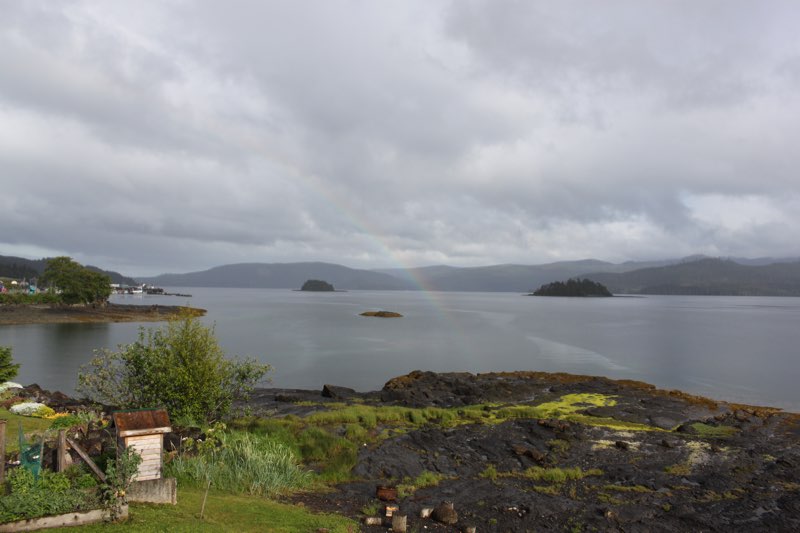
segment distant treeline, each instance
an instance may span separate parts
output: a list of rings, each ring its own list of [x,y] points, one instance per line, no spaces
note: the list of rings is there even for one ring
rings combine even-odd
[[[41,274],[37,270],[28,264],[23,264],[15,262],[4,263],[0,258],[0,277],[3,277],[17,279],[31,279],[39,276]]]
[[[40,277],[44,272],[47,266],[49,258],[33,260],[19,257],[0,255],[0,277],[29,280]],[[94,266],[86,265],[87,269],[110,276],[111,282],[127,285],[138,285],[137,281],[132,278],[124,276],[117,272],[104,270]]]

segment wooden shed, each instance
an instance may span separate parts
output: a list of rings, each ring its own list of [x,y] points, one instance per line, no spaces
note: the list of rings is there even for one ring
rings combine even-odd
[[[172,431],[167,411],[163,409],[156,410],[141,410],[115,411],[112,416],[116,428],[118,444],[124,448],[131,447],[143,458],[134,480],[139,481],[161,478],[163,465],[163,450],[164,434]]]

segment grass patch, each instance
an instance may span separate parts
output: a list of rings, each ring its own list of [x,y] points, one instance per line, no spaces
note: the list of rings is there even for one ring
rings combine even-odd
[[[584,472],[580,467],[566,468],[547,468],[536,466],[529,468],[522,473],[523,477],[531,479],[535,481],[544,481],[554,483],[562,483],[571,480],[577,480],[589,476],[602,476],[604,471],[597,469],[591,469]]]
[[[211,490],[208,497],[203,520],[199,518],[204,490],[180,487],[177,506],[141,504],[130,504],[130,517],[126,522],[118,524],[101,524],[74,528],[74,531],[101,533],[110,530],[138,532],[176,532],[180,533],[207,532],[258,532],[281,533],[316,531],[323,527],[334,533],[350,533],[360,530],[357,523],[341,516],[312,513],[302,507],[278,503],[255,496],[230,494]]]
[[[745,491],[741,489],[734,489],[732,490],[721,493],[711,490],[705,491],[703,495],[697,500],[706,503],[737,499],[742,497],[745,493]]]
[[[357,460],[358,446],[369,441],[367,430],[357,424],[345,424],[345,436],[341,437],[326,429],[305,424],[303,419],[291,416],[280,419],[243,418],[233,422],[232,427],[268,437],[292,450],[300,461],[316,470],[320,481],[338,482],[350,479],[350,473]]]
[[[371,502],[361,508],[361,513],[366,516],[373,516],[377,515],[381,505],[377,502]]]
[[[534,486],[532,489],[538,493],[545,494],[553,496],[559,495],[561,491],[562,485],[560,484],[552,484],[554,485],[538,486]]]
[[[539,405],[514,405],[484,404],[455,408],[411,408],[395,406],[373,406],[365,405],[337,406],[329,405],[331,409],[311,414],[303,419],[306,423],[327,426],[342,424],[357,424],[367,429],[372,429],[380,425],[386,426],[419,427],[429,424],[434,424],[441,427],[452,427],[471,423],[494,424],[515,419],[527,419],[558,418],[588,425],[607,427],[620,430],[649,431],[666,431],[649,425],[622,421],[607,417],[596,417],[580,414],[582,410],[592,407],[615,406],[616,402],[613,396],[591,393],[567,394],[555,401],[543,403]]]
[[[165,466],[165,475],[177,477],[180,483],[204,488],[209,480],[214,488],[232,493],[244,493],[263,496],[270,495],[308,486],[311,480],[310,474],[298,465],[293,451],[285,445],[266,436],[243,432],[231,432],[220,435],[220,447],[208,447],[201,453],[194,455],[183,454],[176,457]]]
[[[654,492],[650,489],[641,485],[620,485],[611,484],[602,486],[602,490],[620,492],[630,492],[643,493]]]
[[[566,454],[569,450],[571,446],[570,442],[562,439],[553,439],[547,442],[548,448],[555,453],[562,455]]]
[[[722,425],[718,426],[714,426],[697,422],[699,423],[694,423],[690,426],[696,435],[702,438],[728,438],[740,431],[736,428]]]
[[[627,502],[610,494],[603,492],[597,493],[597,499],[598,501],[612,505],[621,505]]]
[[[691,466],[687,463],[681,463],[665,467],[664,471],[669,474],[674,475],[686,476],[691,474]]]
[[[489,464],[484,471],[479,474],[479,478],[489,479],[495,482],[499,474],[495,466],[491,464]]]
[[[397,486],[398,493],[398,497],[402,499],[407,497],[413,495],[416,490],[427,487],[435,486],[448,477],[439,473],[428,471],[424,471],[413,480],[406,481],[406,482]]]
[[[31,433],[40,434],[50,428],[54,420],[17,415],[5,409],[0,408],[0,419],[6,420],[6,452],[13,452],[19,451],[19,444],[18,433],[20,424],[21,424],[27,440]]]
[[[370,445],[409,431],[429,425],[446,428],[469,424],[495,424],[517,419],[559,418],[587,425],[608,427],[616,430],[651,431],[659,429],[647,425],[621,421],[606,417],[593,417],[581,413],[585,408],[617,405],[614,396],[586,393],[565,395],[557,400],[536,405],[517,405],[483,404],[454,408],[413,408],[397,406],[378,406],[365,404],[347,405],[336,403],[325,404],[325,409],[302,417],[289,415],[279,419],[242,418],[233,423],[233,427],[267,435],[283,443],[295,452],[301,461],[319,472],[321,480],[339,482],[351,479],[351,471],[357,460],[358,447]],[[550,442],[551,449],[560,454],[567,453],[570,444],[566,441],[555,439]]]

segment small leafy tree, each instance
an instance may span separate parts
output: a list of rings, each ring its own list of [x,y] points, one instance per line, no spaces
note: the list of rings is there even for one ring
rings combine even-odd
[[[121,514],[123,505],[128,502],[126,493],[138,472],[138,468],[142,461],[141,456],[130,446],[122,450],[118,448],[116,460],[107,464],[106,471],[106,482],[100,487],[103,505],[109,510],[110,521],[116,521]]]
[[[173,417],[188,419],[199,422],[212,422],[228,415],[235,400],[245,400],[256,384],[264,379],[271,367],[251,359],[237,360],[227,359],[215,336],[213,328],[205,326],[195,317],[187,313],[156,329],[140,329],[138,342],[118,347],[118,351],[98,350],[89,364],[81,369],[77,390],[93,401],[125,408],[141,408],[161,406],[167,408]]]
[[[84,303],[88,304],[105,302],[111,294],[110,279],[107,275],[97,272],[85,267],[65,256],[49,259],[41,281],[61,291],[62,302],[69,304]]]
[[[17,375],[20,365],[13,362],[12,355],[12,347],[0,346],[0,383],[14,379]]]

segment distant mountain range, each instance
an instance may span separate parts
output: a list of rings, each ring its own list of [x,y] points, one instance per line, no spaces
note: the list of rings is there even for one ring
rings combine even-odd
[[[501,292],[529,292],[545,284],[577,277],[590,279],[606,286],[615,294],[675,294],[800,296],[800,258],[711,258],[701,255],[660,261],[613,263],[596,260],[566,261],[536,265],[517,265],[511,264],[462,268],[443,265],[405,269],[353,269],[342,265],[320,262],[282,263],[243,263],[219,266],[204,271],[134,278],[95,267],[87,267],[109,275],[114,283],[132,285],[141,282],[164,287],[225,287],[298,289],[309,279],[325,280],[339,290],[415,290]],[[0,255],[0,276],[29,279],[41,276],[46,266],[47,259],[34,260]]]
[[[528,292],[544,284],[576,277],[587,278],[604,284],[615,294],[782,295],[800,296],[800,258],[716,259],[703,256],[692,256],[681,259],[645,262],[628,262],[617,264],[595,260],[568,261],[537,265],[503,265],[463,268],[442,265],[407,269],[360,270],[334,264],[318,262],[294,263],[246,263],[220,266],[204,271],[181,274],[168,274],[138,279],[143,282],[170,287],[187,287],[298,288],[308,279],[321,279],[333,284],[336,289],[411,290],[425,289],[443,291]]]
[[[0,255],[0,276],[5,277],[29,280],[41,276],[47,266],[47,258],[35,260],[11,256],[4,256]],[[127,285],[134,285],[137,283],[135,279],[124,276],[117,272],[104,270],[98,267],[86,265],[88,269],[108,275],[111,279],[112,283],[117,283]]]
[[[323,280],[333,285],[336,289],[393,290],[412,289],[404,280],[380,272],[352,269],[341,265],[319,262],[305,262],[301,263],[244,263],[219,266],[204,271],[181,274],[164,274],[153,277],[139,278],[141,282],[168,287],[206,287],[277,288],[298,289],[309,279]]]
[[[647,268],[621,273],[594,272],[584,276],[605,285],[615,294],[682,294],[705,295],[727,295],[800,296],[800,262],[782,262],[778,263],[745,265],[732,260],[706,258],[694,261],[659,267]]]

